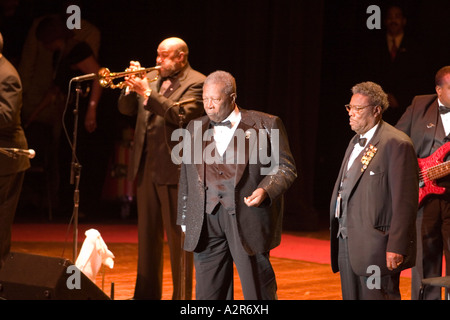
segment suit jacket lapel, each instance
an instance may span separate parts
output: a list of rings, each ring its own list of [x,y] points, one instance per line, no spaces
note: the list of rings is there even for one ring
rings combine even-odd
[[[363,156],[366,152],[366,150],[369,145],[373,145],[375,148],[379,144],[380,140],[384,127],[384,122],[381,120],[378,126],[374,135],[367,145],[367,147],[363,149],[353,163],[347,174],[347,183],[352,187],[348,189],[352,191],[366,170],[361,170],[363,169],[363,165],[361,161]],[[346,168],[343,169],[346,170]],[[370,162],[369,165],[370,167]]]
[[[347,176],[346,177],[346,181],[345,183],[349,186],[348,189],[350,193],[354,188],[361,177],[363,173],[361,169],[362,169],[361,158],[365,151],[363,149],[360,154],[358,156],[354,161],[352,165],[347,172],[346,163],[344,168],[342,169],[344,170],[342,174]]]
[[[258,144],[257,141],[259,137],[258,132],[254,127],[254,121],[248,117],[246,111],[241,109],[241,120],[236,129],[235,135],[238,130],[245,133],[244,145],[245,149],[241,151],[239,147],[242,144],[238,141],[234,144],[235,152],[235,158],[237,162],[236,168],[235,183],[236,187],[242,177],[244,171],[248,164],[251,155],[253,154],[255,146]],[[244,138],[239,131],[238,136],[238,140]],[[244,151],[244,161],[240,160],[242,157],[240,152]]]
[[[194,131],[192,140],[193,142],[191,146],[192,150],[191,149],[192,155],[191,160],[195,163],[200,180],[200,181],[204,182],[205,166],[205,159],[204,154],[206,146],[207,139],[211,140],[212,136],[209,135],[204,138],[205,132],[208,130],[210,122],[207,116],[202,118],[202,122],[201,126],[195,126],[194,122]],[[198,146],[201,146],[201,149],[199,150]],[[196,158],[201,157],[201,160]],[[214,141],[211,142],[214,143]]]
[[[338,177],[333,194],[335,196],[337,196],[337,194],[339,187],[340,183],[342,180],[347,171],[348,162],[351,154],[353,150],[355,144],[358,137],[358,135],[355,135],[350,141],[347,148],[345,153],[343,159],[338,176]]]
[[[171,80],[171,84],[165,92],[164,95],[167,98],[169,98],[172,94],[175,91],[181,86],[179,78],[178,78]]]
[[[436,133],[438,126],[438,119],[439,115],[438,108],[438,102],[437,97],[431,104],[427,110],[424,116],[424,124],[423,133],[424,131],[423,140],[423,149],[428,151],[426,152],[430,154],[432,149]]]

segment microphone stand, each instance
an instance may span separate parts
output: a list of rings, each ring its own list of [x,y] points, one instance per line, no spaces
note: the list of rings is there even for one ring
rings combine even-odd
[[[186,266],[187,260],[186,251],[184,250],[185,232],[184,233],[182,229],[181,234],[181,255],[180,264],[181,280],[180,291],[181,289],[180,298],[182,300],[186,300],[186,277],[187,279],[186,270]],[[180,103],[179,108],[179,128],[181,129],[183,126],[184,121],[185,117],[185,110],[184,108]]]
[[[77,142],[78,129],[79,107],[79,99],[81,88],[80,82],[77,82],[76,90],[76,94],[75,109],[73,110],[74,118],[72,153],[71,171],[70,180],[70,184],[75,184],[73,202],[74,200],[73,215],[73,219],[74,223],[73,228],[73,263],[75,263],[77,257],[78,237],[78,224],[79,202],[79,186],[81,171],[81,166],[76,156]]]

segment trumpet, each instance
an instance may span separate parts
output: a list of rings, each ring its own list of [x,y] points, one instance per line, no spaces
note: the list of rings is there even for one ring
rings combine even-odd
[[[107,68],[101,68],[98,73],[98,79],[101,86],[105,88],[109,88],[114,89],[118,88],[121,89],[126,86],[125,82],[120,82],[116,84],[112,80],[132,75],[141,75],[141,78],[146,73],[154,71],[157,71],[157,75],[153,79],[149,79],[150,83],[151,82],[158,80],[160,72],[161,66],[154,66],[156,67],[145,68],[141,68],[136,70],[120,72],[116,73],[112,72]]]

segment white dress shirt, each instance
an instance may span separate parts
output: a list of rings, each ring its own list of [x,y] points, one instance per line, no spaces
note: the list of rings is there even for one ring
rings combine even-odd
[[[352,152],[349,159],[348,163],[347,170],[349,170],[354,161],[358,156],[365,148],[368,144],[369,142],[372,138],[378,126],[378,124],[362,135],[360,135],[360,138],[367,138],[366,143],[364,146],[360,146],[360,144],[356,143]]]
[[[441,118],[445,133],[446,136],[448,136],[450,132],[450,112],[449,112],[445,114],[440,114]],[[439,106],[444,106],[438,98],[438,102]]]
[[[223,122],[229,120],[231,123],[231,128],[224,126],[214,126],[214,140],[216,144],[216,148],[221,157],[227,148],[241,119],[241,114],[237,106],[234,109],[227,118],[222,121]]]

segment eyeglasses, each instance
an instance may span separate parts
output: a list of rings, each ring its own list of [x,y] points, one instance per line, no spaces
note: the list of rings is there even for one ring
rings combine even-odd
[[[346,103],[345,107],[348,113],[349,112],[351,111],[349,110],[353,110],[359,113],[360,112],[364,109],[371,106],[371,105],[364,106],[360,106],[347,104]]]
[[[210,101],[215,105],[218,105],[222,100],[222,98],[205,98],[203,99],[203,103],[204,105],[208,104],[209,100]]]

